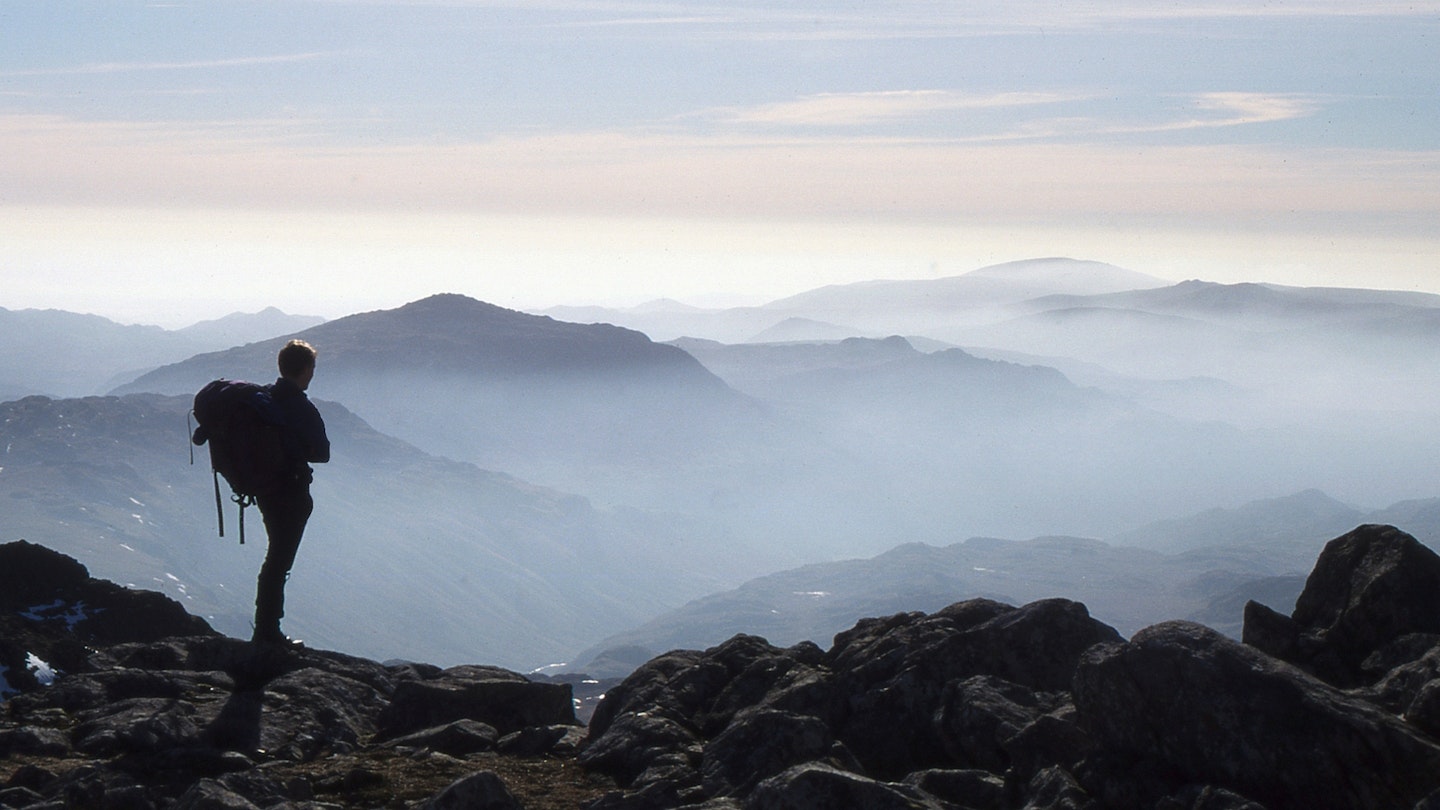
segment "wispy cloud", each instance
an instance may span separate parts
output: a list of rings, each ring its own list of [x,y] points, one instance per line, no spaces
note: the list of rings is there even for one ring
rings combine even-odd
[[[341,147],[306,138],[288,121],[217,122],[213,127],[97,124],[55,118],[0,116],[0,175],[8,179],[0,204],[206,205],[484,211],[521,214],[668,215],[707,217],[902,217],[930,221],[1008,217],[1029,221],[1168,216],[1251,222],[1255,216],[1289,217],[1318,212],[1401,213],[1407,216],[1440,216],[1440,153],[1351,150],[1281,149],[1239,145],[1178,146],[1066,141],[993,143],[771,136],[586,133],[495,139],[467,144]],[[1263,119],[1277,114],[1259,109],[1226,115],[1227,119]]]
[[[108,62],[0,72],[0,77],[13,78],[24,77],[97,75],[142,72],[204,70],[251,67],[312,61],[333,56],[332,52],[309,52],[303,53],[256,56],[206,60],[172,61]]]
[[[1208,92],[1195,97],[1194,106],[1197,111],[1215,114],[1209,117],[1200,117],[1167,125],[1163,129],[1188,129],[1226,127],[1275,122],[1310,116],[1322,107],[1322,99],[1314,95],[1300,94],[1276,94],[1245,92]]]
[[[742,127],[794,132],[828,130],[843,138],[843,132],[895,123],[893,138],[918,142],[950,141],[975,143],[1171,133],[1191,130],[1231,128],[1297,119],[1313,115],[1324,106],[1326,99],[1316,95],[1222,91],[1194,94],[1176,111],[1173,97],[1155,97],[1133,101],[1122,115],[1052,115],[1052,108],[1061,105],[1083,112],[1086,103],[1112,101],[1099,93],[1016,92],[973,94],[943,90],[907,90],[878,92],[818,94],[784,102],[702,111],[684,119],[701,119]],[[999,111],[1004,117],[981,128],[956,130],[949,136],[920,133],[925,119],[943,119],[947,114],[968,111]],[[1154,108],[1147,121],[1135,111],[1148,105]]]
[[[1033,106],[1080,100],[1087,96],[1036,92],[1015,92],[980,95],[941,90],[908,90],[879,92],[818,94],[795,100],[751,107],[711,111],[706,116],[733,123],[796,126],[842,127],[905,119],[958,110]]]

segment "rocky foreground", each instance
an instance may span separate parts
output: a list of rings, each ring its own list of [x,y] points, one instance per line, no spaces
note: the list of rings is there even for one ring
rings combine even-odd
[[[649,662],[607,693],[585,729],[576,722],[571,687],[493,668],[386,665],[329,652],[260,648],[218,635],[165,597],[90,579],[80,563],[26,542],[0,545],[0,688],[11,693],[0,716],[0,808],[94,808],[119,810],[289,808],[589,808],[593,810],[841,808],[1143,808],[1197,810],[1312,808],[1440,808],[1440,557],[1393,526],[1363,526],[1327,545],[1290,617],[1253,603],[1246,608],[1243,644],[1196,624],[1169,621],[1124,639],[1075,602],[1055,598],[1017,607],[980,599],[960,602],[933,614],[910,613],[862,621],[824,650],[811,643],[782,649],[743,635],[707,651],[673,651]]]

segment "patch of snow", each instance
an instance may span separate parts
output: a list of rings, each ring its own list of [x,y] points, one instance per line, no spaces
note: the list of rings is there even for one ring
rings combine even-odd
[[[44,686],[50,686],[54,681],[57,673],[49,664],[33,653],[27,653],[27,668],[32,672],[39,683]]]
[[[792,595],[801,596],[808,596],[814,598],[822,598],[830,595],[830,592],[822,591],[797,591],[792,593]]]
[[[131,513],[131,517],[135,519],[139,522],[143,524],[145,522],[143,516],[137,514]]]
[[[119,543],[121,548],[131,552],[135,552],[135,549],[127,544],[123,543]]]
[[[57,600],[51,604],[34,606],[20,613],[21,617],[31,621],[47,621],[59,619],[65,622],[68,630],[73,630],[77,623],[87,618],[91,615],[86,609],[85,601],[81,601],[72,606],[67,606],[63,600]],[[103,607],[94,611],[96,613],[103,612]]]
[[[976,566],[971,569],[976,572],[981,572],[988,573],[993,572],[993,569],[982,567]]]
[[[143,507],[146,505],[133,497],[130,497],[129,500],[132,503],[137,506]]]

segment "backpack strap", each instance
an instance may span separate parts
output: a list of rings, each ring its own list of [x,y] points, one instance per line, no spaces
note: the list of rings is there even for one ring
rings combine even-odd
[[[236,494],[231,496],[232,500],[239,505],[239,543],[244,545],[245,541],[244,519],[246,506],[258,504],[258,499],[252,495],[242,495]]]
[[[223,509],[219,481],[219,472],[212,467],[212,477],[214,481],[214,487],[217,511],[218,534],[219,538],[224,536],[224,530]]]

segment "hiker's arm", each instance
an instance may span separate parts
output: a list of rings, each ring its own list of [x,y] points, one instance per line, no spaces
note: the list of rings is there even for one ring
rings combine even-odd
[[[306,461],[312,463],[327,463],[330,459],[330,445],[323,420],[313,404],[307,402],[308,407],[302,437],[306,453]]]

